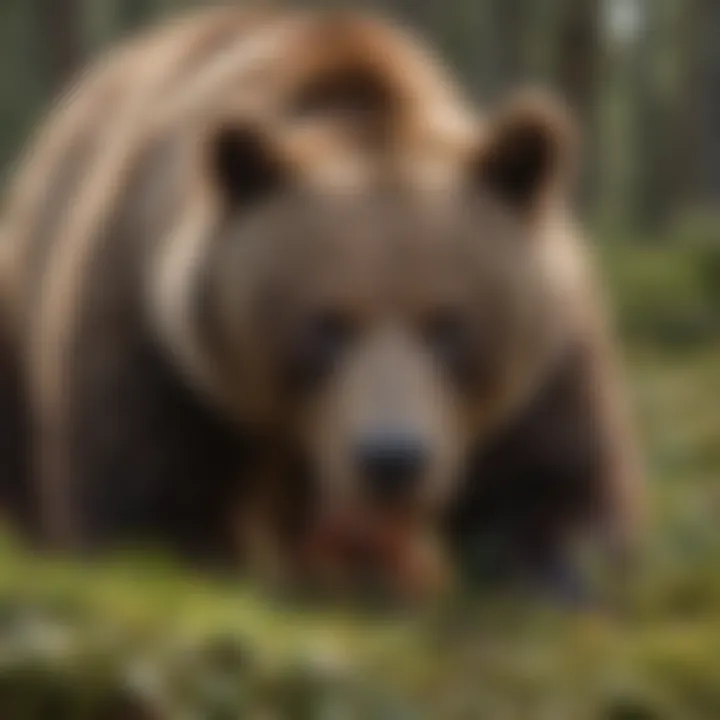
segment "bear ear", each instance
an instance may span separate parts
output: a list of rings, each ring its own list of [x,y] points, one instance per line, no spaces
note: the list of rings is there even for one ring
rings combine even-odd
[[[236,123],[225,123],[216,128],[212,133],[209,144],[209,156],[210,173],[216,188],[227,205],[231,207],[244,206],[263,199],[283,187],[289,176],[289,167],[278,144],[262,128]]]
[[[546,199],[555,195],[570,195],[578,152],[578,133],[570,114],[559,101],[536,93],[526,93],[514,99],[492,119],[474,167],[476,178],[481,185],[515,209],[525,214],[533,212]]]

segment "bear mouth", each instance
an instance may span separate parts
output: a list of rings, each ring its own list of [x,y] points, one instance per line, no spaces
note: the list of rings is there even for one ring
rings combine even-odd
[[[356,599],[367,597],[405,604],[425,601],[429,598],[442,592],[447,584],[447,566],[440,546],[439,529],[434,527],[426,519],[410,513],[382,513],[350,512],[332,516],[314,526],[303,544],[301,564],[304,569],[304,579],[313,589],[331,597],[350,596]]]

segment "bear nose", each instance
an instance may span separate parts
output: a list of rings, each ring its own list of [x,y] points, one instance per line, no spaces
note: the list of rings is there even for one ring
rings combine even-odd
[[[429,454],[427,447],[421,438],[411,433],[391,432],[382,432],[365,437],[358,445],[358,464],[367,485],[367,489],[374,500],[385,502],[399,501],[407,497],[417,485],[426,466]]]

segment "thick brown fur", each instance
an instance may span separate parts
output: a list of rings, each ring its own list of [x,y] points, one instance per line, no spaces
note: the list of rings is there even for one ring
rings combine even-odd
[[[563,194],[572,146],[562,122],[538,99],[508,110],[509,118],[486,123],[469,108],[446,72],[423,44],[381,21],[353,15],[243,11],[224,8],[194,14],[127,42],[82,76],[59,104],[24,160],[3,212],[0,278],[3,318],[3,428],[7,422],[4,494],[30,529],[56,546],[88,549],[148,539],[166,542],[184,554],[218,558],[234,546],[233,534],[258,508],[257,486],[272,487],[293,510],[312,504],[312,468],[295,429],[278,441],[278,429],[299,420],[283,402],[269,373],[276,359],[264,335],[231,317],[248,336],[230,338],[224,319],[244,305],[235,289],[254,287],[262,258],[225,256],[228,236],[244,210],[290,176],[310,194],[348,198],[382,187],[442,207],[471,173],[503,198],[490,202],[490,216],[511,235],[533,235],[533,266],[556,297],[558,346],[544,336],[536,348],[548,358],[504,375],[503,391],[484,406],[462,411],[463,448],[477,451],[449,511],[448,537],[467,544],[469,535],[500,535],[513,552],[504,565],[528,564],[541,575],[568,547],[570,534],[596,523],[624,542],[638,529],[641,485],[614,364],[614,347],[583,240],[568,221]],[[541,141],[560,139],[548,152],[556,166],[540,168],[542,188],[526,188],[501,133],[529,142],[531,157],[538,127]],[[305,407],[302,425],[322,434],[329,404]],[[236,153],[258,167],[249,180],[232,163]],[[214,142],[228,130],[217,165],[213,163]],[[418,362],[418,377],[434,379],[433,372]],[[453,435],[451,422],[437,436]]]

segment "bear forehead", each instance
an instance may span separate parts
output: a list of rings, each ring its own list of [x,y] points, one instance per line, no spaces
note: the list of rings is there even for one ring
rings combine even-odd
[[[501,284],[509,288],[520,274],[524,259],[530,255],[524,226],[490,197],[458,195],[432,198],[403,193],[377,191],[363,195],[341,196],[296,194],[268,203],[239,232],[238,240],[263,246],[266,267],[288,292],[294,291],[307,295],[378,295],[390,292],[410,294],[421,300],[423,296],[458,296]]]

